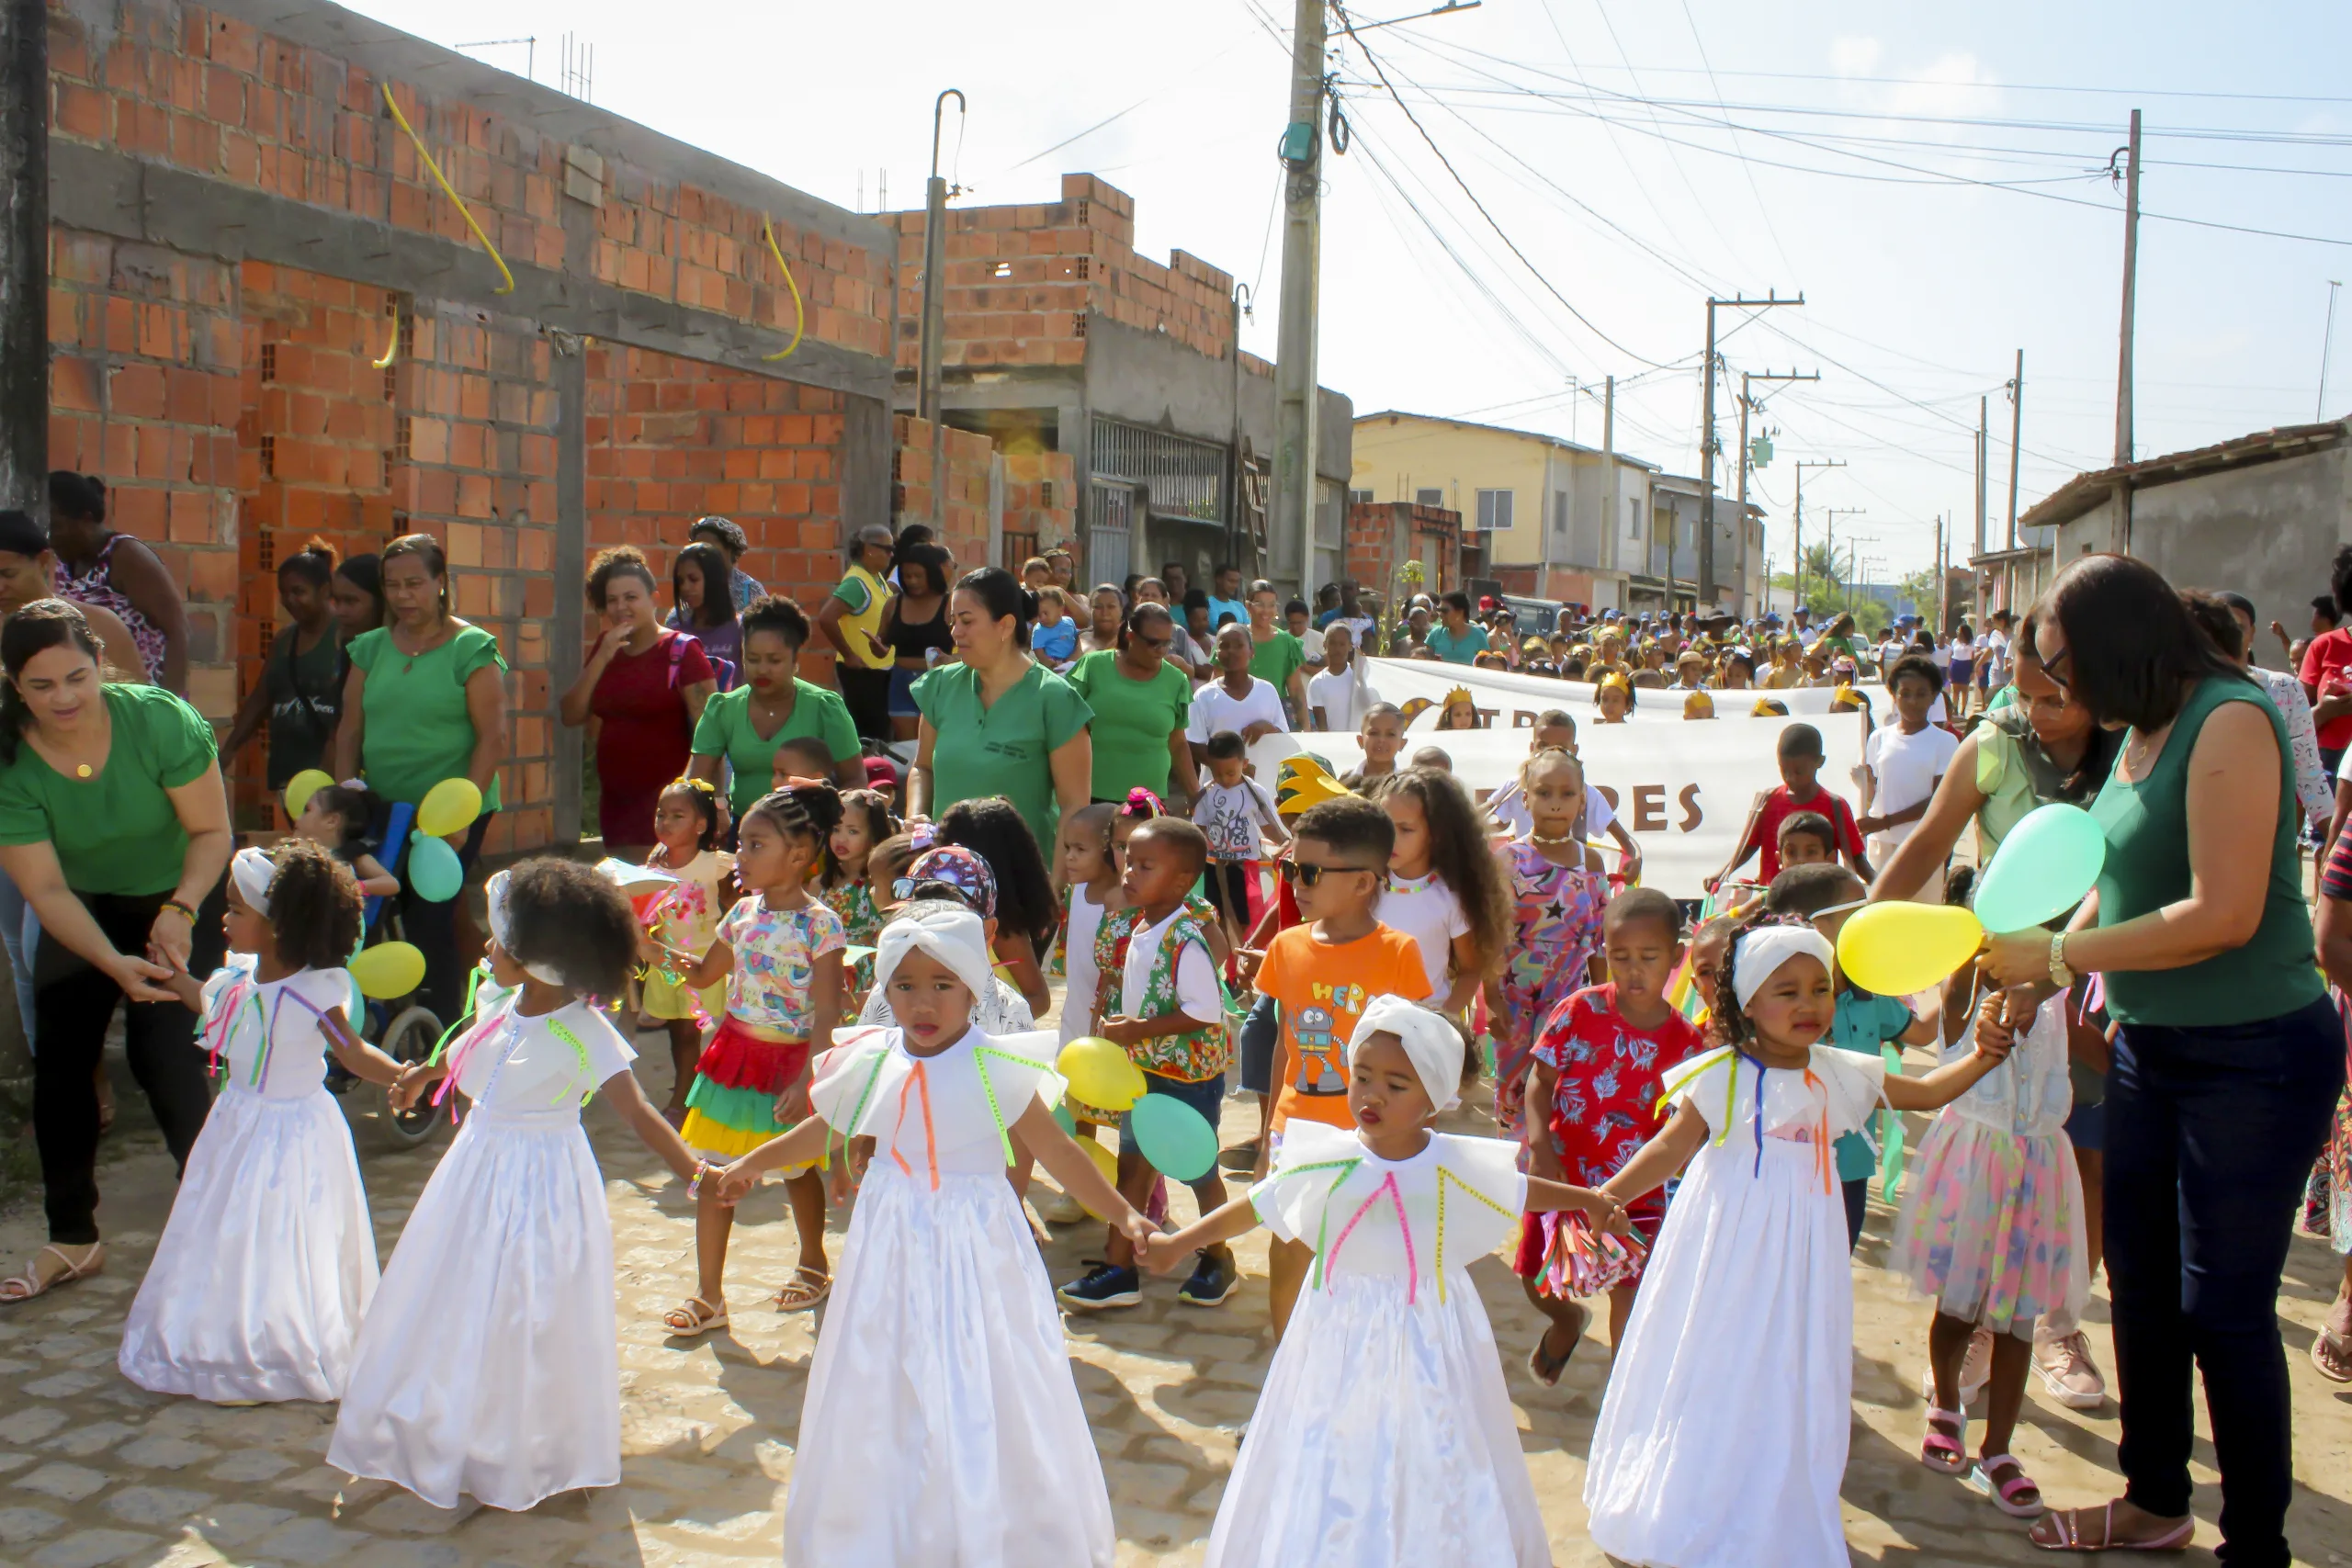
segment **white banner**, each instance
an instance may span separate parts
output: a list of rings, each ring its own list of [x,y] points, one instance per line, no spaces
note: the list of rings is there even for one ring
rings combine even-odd
[[[1547,708],[1564,708],[1583,727],[1597,711],[1593,683],[1439,662],[1382,658],[1370,660],[1369,682],[1383,699],[1401,705],[1417,697],[1438,703],[1447,692],[1460,685],[1470,689],[1481,713],[1494,728],[1531,725],[1536,714]],[[1719,713],[1736,707],[1745,713],[1759,696],[1782,702],[1792,717],[1826,715],[1834,691],[1817,687],[1742,693],[1714,692]],[[1637,694],[1638,703],[1670,704],[1678,718],[1682,696],[1652,691]],[[1408,727],[1416,731],[1434,726],[1434,714],[1419,714]],[[1880,695],[1874,687],[1865,694],[1875,701]]]
[[[1429,714],[1412,726],[1399,766],[1422,746],[1438,745],[1450,756],[1455,774],[1480,800],[1512,779],[1529,750],[1532,716],[1545,707],[1566,707],[1577,719],[1577,750],[1590,786],[1604,795],[1644,855],[1643,883],[1681,899],[1703,897],[1703,880],[1720,870],[1745,828],[1756,795],[1780,784],[1777,747],[1781,732],[1791,723],[1810,723],[1822,734],[1826,761],[1819,781],[1860,811],[1856,777],[1869,718],[1865,714],[1792,713],[1791,716],[1751,717],[1732,694],[1719,694],[1718,718],[1685,721],[1679,699],[1638,711],[1623,725],[1602,725],[1589,704],[1590,688],[1537,677],[1385,660],[1374,661],[1373,684],[1387,701],[1424,694],[1438,697],[1453,684],[1473,684],[1485,709],[1490,694],[1509,705],[1498,708],[1487,730],[1434,732]],[[1353,734],[1267,736],[1250,750],[1257,777],[1271,785],[1284,757],[1309,751],[1341,774],[1360,765],[1363,754]],[[1773,693],[1780,697],[1817,698],[1826,710],[1827,691]],[[1615,863],[1614,840],[1604,841],[1604,858]]]

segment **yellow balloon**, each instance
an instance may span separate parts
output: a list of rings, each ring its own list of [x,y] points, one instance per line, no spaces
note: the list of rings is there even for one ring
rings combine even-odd
[[[1106,1182],[1116,1185],[1116,1156],[1113,1151],[1099,1142],[1080,1138],[1079,1145],[1102,1174]],[[1098,1213],[1080,1200],[1082,1205],[1094,1219],[1108,1222],[1108,1216]]]
[[[298,773],[288,782],[283,793],[283,800],[289,818],[299,818],[310,798],[319,789],[335,783],[331,774],[318,769],[307,769]]]
[[[1057,1071],[1069,1081],[1069,1097],[1091,1106],[1119,1112],[1127,1109],[1145,1092],[1145,1079],[1122,1047],[1102,1037],[1080,1037],[1063,1048],[1057,1062]]]
[[[1928,989],[1948,978],[1980,950],[1984,931],[1973,913],[1963,908],[1902,902],[1873,903],[1850,917],[1840,934],[1836,952],[1842,973],[1855,985],[1880,995],[1903,996]]]
[[[432,837],[447,837],[464,831],[479,818],[483,805],[481,790],[468,778],[455,777],[442,781],[426,793],[415,814],[416,828]]]
[[[366,997],[377,999],[387,999],[405,996],[416,990],[425,976],[425,959],[418,947],[400,941],[367,948],[349,963],[347,968]]]

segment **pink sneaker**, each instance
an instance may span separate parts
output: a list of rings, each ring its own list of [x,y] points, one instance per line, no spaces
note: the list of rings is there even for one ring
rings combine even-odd
[[[1993,1338],[1991,1330],[1980,1327],[1972,1336],[1961,1370],[1960,1407],[1963,1410],[1977,1404],[1990,1376]],[[1923,1368],[1920,1396],[1931,1405],[1936,1402],[1932,1368]]]
[[[2033,1364],[2050,1395],[2061,1404],[2073,1409],[2095,1409],[2105,1402],[2107,1391],[2103,1377],[2091,1358],[2085,1334],[2079,1330],[2070,1334],[2045,1339],[2038,1337],[2033,1348]]]

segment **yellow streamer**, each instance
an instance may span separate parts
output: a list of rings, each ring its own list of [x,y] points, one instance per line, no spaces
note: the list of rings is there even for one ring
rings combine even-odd
[[[504,285],[492,292],[500,295],[512,294],[515,286],[513,275],[495,246],[441,170],[399,107],[387,84],[381,85],[382,96],[394,119],[413,142],[420,159],[444,192],[447,195],[474,235],[483,245],[503,277]]]
[[[399,335],[399,315],[396,300],[392,309],[390,335],[386,351],[381,357],[372,361],[374,367],[380,369],[388,369],[393,365],[398,355]]]
[[[805,305],[789,266],[786,263],[775,240],[769,220],[763,216],[763,233],[771,253],[783,274],[793,299],[796,311],[796,328],[791,341],[784,351],[763,357],[763,362],[776,362],[790,356],[800,344],[805,329]]]

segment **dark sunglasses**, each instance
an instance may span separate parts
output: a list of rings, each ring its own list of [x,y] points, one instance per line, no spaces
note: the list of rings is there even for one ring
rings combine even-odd
[[[1131,639],[1152,649],[1165,649],[1172,644],[1172,635],[1155,637],[1140,632],[1131,632]]]
[[[1335,865],[1331,866],[1286,861],[1281,863],[1283,877],[1309,888],[1315,887],[1325,874],[1333,873],[1386,871],[1385,867]]]

